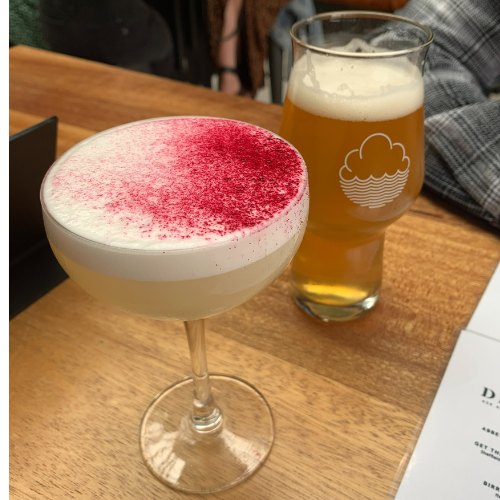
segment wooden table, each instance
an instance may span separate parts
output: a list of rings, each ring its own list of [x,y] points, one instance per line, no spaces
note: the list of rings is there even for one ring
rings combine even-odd
[[[500,239],[490,228],[422,194],[407,215],[387,230],[383,291],[375,310],[359,320],[342,324],[324,324],[307,317],[291,301],[287,272],[263,293],[234,310],[207,321],[207,348],[211,371],[235,374],[258,386],[273,408],[277,436],[271,456],[258,474],[240,486],[209,498],[240,499],[392,499],[453,347],[459,327],[466,326],[500,257]],[[190,372],[187,344],[181,323],[166,323],[131,316],[92,298],[68,279],[10,322],[10,486],[12,499],[52,499],[67,498],[174,499],[187,497],[164,486],[149,473],[139,456],[138,429],[143,412],[157,392]],[[235,118],[278,131],[281,108],[147,75],[34,49],[16,47],[10,50],[10,130],[11,134],[54,114],[60,118],[58,153],[97,132],[126,122],[153,117],[195,114]]]

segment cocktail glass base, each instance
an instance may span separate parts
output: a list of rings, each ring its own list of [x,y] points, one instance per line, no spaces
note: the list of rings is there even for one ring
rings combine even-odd
[[[302,296],[294,290],[293,298],[296,304],[305,312],[309,315],[324,322],[341,322],[353,320],[362,316],[372,309],[378,301],[379,295],[378,291],[374,294],[357,303],[345,305],[333,305],[316,302]]]
[[[235,486],[248,478],[262,466],[271,451],[274,439],[274,425],[271,410],[263,395],[251,385],[235,377],[220,375],[210,375],[213,397],[222,417],[216,426],[205,432],[198,432],[192,422],[193,380],[189,377],[169,387],[157,396],[147,410],[143,418],[140,431],[140,444],[143,457],[150,471],[161,481],[174,489],[191,493],[214,493]]]

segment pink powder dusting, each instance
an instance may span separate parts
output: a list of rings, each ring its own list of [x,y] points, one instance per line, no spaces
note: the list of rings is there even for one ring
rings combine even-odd
[[[285,142],[268,132],[253,126],[228,120],[212,119],[181,118],[139,124],[113,132],[120,147],[99,155],[99,138],[85,146],[68,158],[53,178],[53,197],[62,192],[90,211],[98,209],[108,214],[110,222],[119,220],[127,233],[127,227],[139,223],[138,233],[141,238],[189,238],[193,236],[221,236],[261,225],[286,208],[297,195],[305,177],[303,161],[299,154]],[[126,153],[133,150],[133,162]],[[85,169],[81,168],[81,158],[85,158]],[[109,169],[111,161],[116,168]],[[86,155],[86,151],[93,151],[92,155]],[[135,139],[127,144],[127,138]],[[137,148],[137,138],[141,141]]]

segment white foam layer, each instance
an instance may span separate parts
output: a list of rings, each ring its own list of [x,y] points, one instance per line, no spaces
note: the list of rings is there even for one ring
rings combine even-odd
[[[297,241],[302,236],[301,231],[306,222],[309,202],[307,175],[303,162],[303,174],[297,194],[284,209],[265,222],[248,230],[225,234],[219,239],[213,238],[208,242],[202,237],[191,238],[186,242],[182,240],[160,241],[151,241],[144,239],[132,241],[113,238],[113,244],[104,243],[100,233],[91,227],[93,223],[98,224],[99,218],[75,229],[71,223],[75,215],[64,210],[70,200],[54,202],[52,180],[59,166],[69,159],[77,157],[76,153],[91,140],[136,124],[153,122],[156,120],[145,120],[106,131],[82,142],[70,150],[57,161],[48,173],[42,187],[43,212],[45,227],[49,240],[64,255],[75,262],[89,269],[105,274],[125,279],[144,281],[181,281],[209,277],[235,270],[255,262],[280,249],[283,245]],[[92,218],[92,212],[84,212],[81,207],[77,217]]]
[[[288,98],[297,106],[308,112],[325,117],[349,121],[384,121],[408,115],[423,105],[424,99],[424,89],[423,80],[419,70],[405,57],[382,59],[365,59],[322,55],[308,51],[294,64],[290,78],[287,94]]]

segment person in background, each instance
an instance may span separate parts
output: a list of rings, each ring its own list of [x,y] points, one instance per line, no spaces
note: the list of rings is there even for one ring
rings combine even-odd
[[[250,92],[242,88],[241,81],[238,72],[238,63],[237,59],[239,34],[242,24],[240,21],[241,9],[243,4],[243,0],[227,0],[224,10],[221,36],[219,40],[219,44],[217,52],[217,61],[219,76],[219,90],[225,93],[250,96]],[[213,13],[213,9],[208,11]]]
[[[207,10],[212,56],[219,68],[219,87],[222,92],[252,97],[263,84],[264,80],[264,68],[263,64],[268,50],[268,37],[279,10],[287,4],[289,0],[207,0]]]
[[[500,87],[500,0],[482,0],[474,3],[469,0],[411,0],[396,14],[416,20],[426,25],[433,31],[434,41],[429,50],[425,73],[425,118],[426,164],[425,185],[444,199],[487,221],[494,226],[500,229],[500,100],[491,100],[490,93]]]

